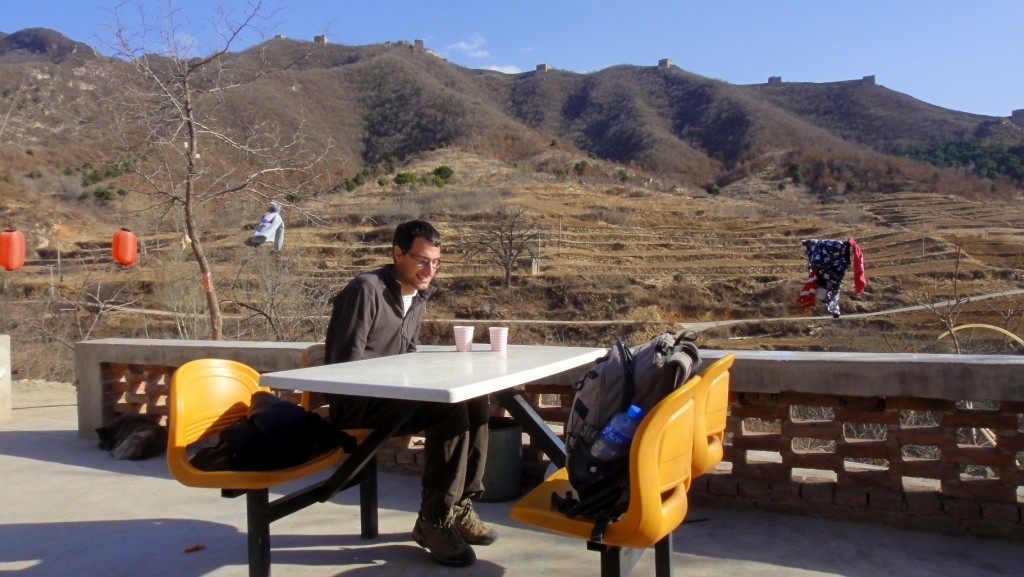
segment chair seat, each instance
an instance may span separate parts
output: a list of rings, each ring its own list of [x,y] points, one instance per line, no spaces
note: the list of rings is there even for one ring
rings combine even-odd
[[[179,482],[189,487],[240,490],[251,490],[268,488],[298,479],[332,466],[336,466],[345,456],[344,448],[338,447],[316,453],[312,458],[296,466],[265,471],[250,471],[228,470],[209,471],[193,467],[190,463],[179,460],[171,465],[172,473]],[[356,438],[358,443],[362,443],[372,430],[366,429],[354,429],[345,431]]]
[[[549,531],[576,538],[589,539],[594,527],[594,521],[584,518],[571,518],[560,512],[552,505],[552,494],[563,496],[572,489],[566,468],[561,468],[532,490],[510,508],[509,516],[514,520],[536,526]],[[614,524],[614,522],[609,524],[609,534]]]
[[[267,471],[247,471],[229,470],[207,471],[188,466],[179,468],[173,472],[176,479],[188,487],[248,490],[268,488],[298,479],[337,464],[345,455],[344,448],[337,448],[320,452],[307,461],[297,466]]]

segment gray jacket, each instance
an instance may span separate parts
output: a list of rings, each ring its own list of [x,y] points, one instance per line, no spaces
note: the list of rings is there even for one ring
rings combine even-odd
[[[379,269],[358,275],[336,295],[326,335],[325,348],[325,363],[330,364],[414,352],[418,343],[420,326],[426,307],[427,301],[434,291],[433,287],[418,293],[404,318],[400,284],[394,276],[394,264],[389,264]]]

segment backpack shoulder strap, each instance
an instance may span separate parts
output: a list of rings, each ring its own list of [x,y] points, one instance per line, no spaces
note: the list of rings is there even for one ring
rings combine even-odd
[[[552,491],[551,496],[551,506],[563,514],[571,518],[575,518],[581,516],[586,516],[581,512],[582,506],[581,502],[568,491],[563,497]],[[611,521],[618,518],[620,515],[614,515],[609,509],[603,509],[593,514],[594,525],[589,540],[592,542],[599,543],[603,541],[608,526]]]
[[[611,516],[607,511],[603,511],[595,516],[595,524],[590,537],[590,542],[599,543],[603,541],[608,525],[611,520]]]
[[[634,354],[633,350],[625,346],[621,339],[616,339],[614,346],[618,349],[618,352],[622,360],[624,374],[623,377],[623,392],[621,406],[618,412],[622,412],[626,411],[632,402],[636,390]]]

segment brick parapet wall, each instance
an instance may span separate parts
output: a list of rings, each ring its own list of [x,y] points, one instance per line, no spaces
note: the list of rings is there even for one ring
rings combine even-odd
[[[998,402],[993,409],[969,409],[966,401],[811,394],[771,395],[733,391],[731,399],[724,461],[713,474],[697,479],[690,491],[694,503],[716,507],[752,507],[764,510],[887,523],[907,528],[1024,540],[1024,472],[1021,447],[1024,440],[1024,406],[1015,401]],[[818,420],[798,416],[795,406],[832,410],[832,416]],[[984,429],[992,435],[979,434],[979,444],[971,446],[967,429]],[[914,422],[920,416],[937,422],[933,425]]]
[[[1024,358],[935,355],[872,355],[876,362],[855,353],[783,353],[739,352],[733,369],[725,457],[716,470],[695,480],[689,493],[694,504],[727,508],[754,508],[767,511],[888,524],[914,530],[1024,540],[1024,369]],[[92,396],[100,390],[105,415],[135,411],[163,419],[167,413],[167,389],[174,369],[199,351],[187,348],[174,354],[126,355],[93,346],[78,367],[98,362],[99,386],[86,387]],[[571,378],[565,377],[525,386],[526,397],[556,430],[565,424],[573,397]],[[423,471],[422,439],[415,436],[392,439],[377,457],[382,470],[414,474]],[[295,367],[305,344],[260,350],[261,372]],[[522,457],[532,470],[543,469],[542,454],[527,444]],[[234,343],[220,350],[227,359],[235,347],[252,348],[266,343]],[[725,353],[721,351],[704,352],[709,361]],[[492,405],[492,414],[503,414],[499,406]],[[83,388],[80,380],[79,397],[81,414]]]

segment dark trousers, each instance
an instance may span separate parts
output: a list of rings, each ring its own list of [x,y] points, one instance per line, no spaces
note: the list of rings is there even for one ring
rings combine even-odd
[[[454,505],[465,499],[477,498],[483,491],[483,480],[488,438],[488,400],[486,396],[458,403],[421,402],[398,434],[411,435],[422,432],[425,438],[424,452],[425,458],[420,515],[429,521],[440,522],[446,519]],[[330,399],[330,417],[333,424],[340,428],[374,428],[392,411],[397,402],[393,400],[341,395],[332,395]]]

